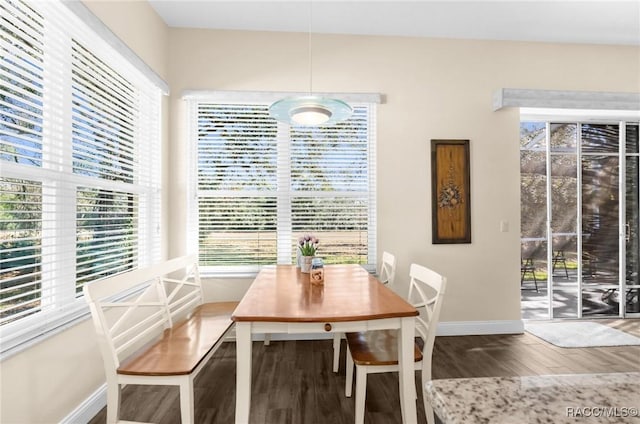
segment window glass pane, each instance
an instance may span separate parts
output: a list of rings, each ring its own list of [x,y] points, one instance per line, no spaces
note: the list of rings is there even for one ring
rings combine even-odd
[[[291,185],[294,192],[305,193],[305,197],[298,197],[294,194],[291,203],[291,219],[292,223],[294,254],[298,237],[310,231],[321,241],[317,255],[325,258],[325,263],[368,263],[368,241],[369,205],[368,199],[369,179],[368,118],[367,107],[356,107],[350,119],[329,127],[293,127],[291,133]],[[346,197],[330,195],[339,192],[359,192],[364,194],[354,197]]]
[[[137,264],[138,222],[137,214],[138,206],[137,195],[126,193],[89,188],[80,188],[77,192],[77,234],[76,257],[76,294],[81,295],[83,285],[88,282],[134,268]]]
[[[619,277],[619,224],[618,220],[619,212],[619,189],[618,185],[619,167],[619,157],[595,156],[583,157],[582,164],[582,220],[583,242],[583,276],[585,284],[617,284]]]
[[[640,125],[627,123],[626,128],[626,153],[640,153]]]
[[[547,192],[546,161],[546,154],[543,152],[534,152],[525,150],[521,150],[520,156],[521,158],[521,237],[531,238],[536,237],[545,237],[546,233],[546,224],[547,216],[546,203]]]
[[[548,302],[546,298],[546,286],[547,243],[546,239],[547,217],[546,122],[522,122],[520,132],[521,199],[521,277],[520,282],[522,298],[523,317],[528,319],[543,318],[548,315]]]
[[[546,240],[547,222],[547,198],[546,156],[544,152],[521,150],[521,287],[523,295],[523,308],[526,312],[524,316],[529,319],[543,317],[548,314],[548,304],[544,298],[546,285],[547,244]]]
[[[552,226],[554,233],[564,233],[575,234],[577,230],[577,157],[574,155],[554,155],[551,159],[551,166],[552,190],[551,194],[552,208]]]
[[[355,191],[366,192],[368,188],[368,124],[365,107],[355,108],[351,119],[329,127],[293,127],[291,131],[291,160],[292,164],[291,177],[292,190],[299,191]]]
[[[575,152],[577,144],[577,125],[575,124],[552,123],[550,126],[550,141],[551,145],[550,148],[552,152]]]
[[[25,165],[42,166],[43,73],[43,17],[21,1],[3,1],[0,6],[0,159]]]
[[[275,190],[277,186],[277,124],[268,114],[268,108],[263,105],[213,105],[201,104],[198,108],[197,122],[198,126],[198,189],[203,190]]]
[[[546,124],[543,122],[522,122],[520,128],[520,146],[521,150],[540,150],[544,151],[546,147]]]
[[[277,213],[275,197],[261,197],[200,197],[199,202],[199,255],[200,264],[205,266],[265,264],[276,264],[276,231]]]
[[[312,232],[320,241],[316,255],[324,258],[326,263],[351,263],[366,264],[368,260],[368,223],[369,206],[366,198],[336,197],[305,197],[292,199],[292,227],[294,235],[293,245],[297,243],[297,238],[307,232]]]
[[[577,279],[568,272],[568,267],[571,262],[575,263],[577,257],[578,209],[578,197],[577,193],[578,185],[578,165],[577,154],[556,154],[551,156],[551,207],[552,211],[551,222],[551,243],[548,247],[552,256],[552,274],[547,276],[547,287],[553,290],[553,300],[552,304],[553,316],[558,317],[578,317],[578,288]],[[548,266],[548,262],[544,263]]]
[[[134,179],[135,147],[134,142],[137,111],[134,97],[135,93],[134,86],[74,39],[72,50],[72,63],[73,81],[72,86],[73,106],[72,110],[73,122],[73,173],[111,180],[133,183]]]
[[[625,229],[626,261],[626,285],[640,285],[640,246],[640,157],[626,157],[626,211],[625,216],[626,220]]]
[[[619,162],[618,156],[585,156],[582,160],[582,194],[583,198],[582,211],[582,238],[583,252],[582,256],[583,276],[583,289],[582,293],[583,303],[582,312],[584,316],[591,315],[619,315],[619,307],[618,288],[597,287],[603,285],[612,285],[616,286],[620,283],[619,272]]]
[[[618,153],[619,149],[619,128],[618,124],[582,124],[581,129],[581,135],[582,153]]]
[[[0,247],[1,251],[0,266],[0,326],[7,323],[39,311],[42,285],[41,261],[42,223],[42,191],[41,184],[34,181],[0,178]]]

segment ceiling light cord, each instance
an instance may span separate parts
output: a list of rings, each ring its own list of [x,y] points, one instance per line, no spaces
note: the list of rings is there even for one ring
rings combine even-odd
[[[309,96],[311,96],[313,92],[313,71],[312,48],[312,27],[313,5],[313,1],[310,1],[309,4],[308,27],[308,50],[309,72]]]
[[[308,72],[309,82],[309,93],[305,96],[294,96],[285,98],[272,103],[269,107],[269,114],[276,120],[290,125],[294,125],[311,127],[323,125],[331,125],[337,122],[348,119],[353,112],[352,107],[342,100],[313,95],[313,50],[312,42],[313,0],[309,0],[308,35],[308,56],[309,68]]]

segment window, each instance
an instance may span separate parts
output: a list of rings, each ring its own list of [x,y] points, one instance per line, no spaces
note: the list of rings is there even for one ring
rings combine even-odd
[[[83,284],[159,260],[159,240],[160,172],[159,149],[160,89],[60,3],[8,0],[1,3],[0,34],[0,205],[0,331],[3,353],[68,323],[88,311],[82,296]]]
[[[273,120],[268,113],[268,103],[229,103],[189,99],[192,124],[191,140],[195,148],[194,183],[197,201],[193,206],[192,239],[198,248],[201,264],[205,270],[220,272],[255,272],[264,264],[292,264],[295,260],[297,238],[306,233],[314,233],[320,240],[319,254],[328,263],[355,263],[375,267],[375,103],[354,103],[354,113],[350,119],[332,126],[322,127],[290,127]]]

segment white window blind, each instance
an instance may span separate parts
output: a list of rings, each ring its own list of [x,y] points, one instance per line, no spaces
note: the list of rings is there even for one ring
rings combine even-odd
[[[159,260],[160,185],[160,89],[59,2],[32,2],[9,0],[0,4],[0,227],[0,332],[3,354],[70,323],[88,311],[82,296],[83,284]]]
[[[72,54],[72,98],[73,146],[73,173],[111,180],[132,183],[134,179],[134,164],[135,150],[134,135],[138,112],[135,102],[135,89],[133,85],[80,44],[73,39]]]
[[[43,42],[44,36],[44,28],[42,16],[26,5],[18,5],[12,2],[3,2],[2,7],[2,18],[0,22],[2,33],[0,40],[0,52],[2,59],[0,66],[2,81],[0,88],[0,105],[2,112],[2,141],[0,153],[3,160],[40,166],[42,162],[42,139],[44,60]]]
[[[197,245],[203,270],[217,272],[252,272],[267,264],[287,264],[295,262],[297,238],[311,232],[320,239],[319,254],[328,263],[356,263],[375,268],[375,104],[356,104],[351,119],[332,126],[308,128],[283,126],[268,115],[268,104],[212,102],[200,99],[189,100],[192,123],[192,138],[195,149],[195,198],[192,231],[197,232]]]

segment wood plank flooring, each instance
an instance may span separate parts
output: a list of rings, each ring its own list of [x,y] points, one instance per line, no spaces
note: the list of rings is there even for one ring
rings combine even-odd
[[[273,341],[269,347],[255,341],[253,347],[253,375],[251,424],[331,424],[354,423],[354,399],[344,397],[345,370],[343,341],[340,372],[336,375],[331,371],[332,345],[330,340],[317,341]],[[435,344],[433,359],[433,379],[448,378],[640,371],[640,346],[565,349],[551,345],[525,332],[521,335],[438,337]],[[195,401],[196,424],[234,423],[235,402],[235,343],[224,343],[210,363],[195,380]],[[168,424],[180,423],[178,392],[176,388],[156,386],[127,386],[122,393],[122,419]],[[369,376],[367,394],[365,419],[367,424],[392,424],[401,422],[397,378],[397,374],[375,374]],[[640,319],[598,321],[640,337]],[[105,422],[106,408],[91,419],[90,424],[101,424]],[[426,422],[422,408],[421,391],[419,387],[418,419],[420,423]]]

